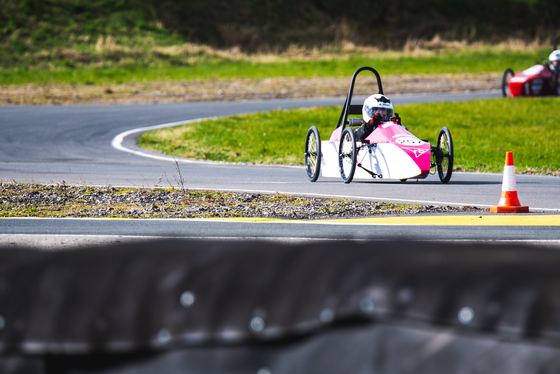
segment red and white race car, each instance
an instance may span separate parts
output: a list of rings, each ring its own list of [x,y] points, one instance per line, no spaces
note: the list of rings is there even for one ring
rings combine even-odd
[[[535,64],[535,65],[517,74],[510,68],[505,69],[502,79],[502,93],[504,97],[540,96],[560,95],[560,67],[553,69],[547,64]],[[560,52],[557,50],[558,42],[560,39],[560,34],[555,37],[553,44],[553,51],[550,55],[555,57],[560,56]]]
[[[400,124],[400,120],[388,120],[382,123],[367,136],[363,142],[357,141],[355,131],[363,122],[363,118],[347,118],[351,115],[362,115],[363,105],[351,104],[354,86],[357,75],[363,71],[370,71],[376,75],[379,93],[384,94],[378,71],[370,67],[361,67],[353,75],[349,91],[336,127],[328,140],[322,141],[318,130],[314,125],[308,130],[305,145],[305,163],[307,174],[311,182],[315,182],[319,176],[341,178],[345,183],[349,183],[354,179],[370,179],[399,180],[404,183],[407,179],[422,179],[428,177],[431,168],[437,169],[441,182],[446,183],[451,179],[453,164],[453,145],[451,135],[447,128],[443,127],[438,134],[436,145],[431,145],[428,141],[418,138]]]

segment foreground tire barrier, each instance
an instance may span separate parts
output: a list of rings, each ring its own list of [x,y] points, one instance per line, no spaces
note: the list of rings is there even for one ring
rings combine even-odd
[[[344,373],[361,372],[390,373],[447,373],[461,370],[498,373],[549,371],[560,367],[560,252],[529,246],[385,241],[343,241],[290,245],[266,242],[170,240],[51,252],[20,249],[0,249],[0,372],[21,373],[129,373],[191,372],[202,373]]]

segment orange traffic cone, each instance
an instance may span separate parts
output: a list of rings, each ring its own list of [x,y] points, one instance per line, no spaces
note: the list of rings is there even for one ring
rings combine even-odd
[[[496,213],[522,213],[529,212],[529,206],[521,206],[517,193],[513,156],[512,152],[506,152],[506,156],[504,169],[502,189],[501,197],[497,206],[491,206],[490,211]]]

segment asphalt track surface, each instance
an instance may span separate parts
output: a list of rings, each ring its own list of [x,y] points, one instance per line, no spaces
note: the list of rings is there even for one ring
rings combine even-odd
[[[324,197],[345,197],[382,201],[439,205],[467,205],[485,207],[497,204],[501,192],[502,174],[454,173],[450,183],[443,185],[435,174],[419,181],[398,182],[388,181],[355,181],[348,185],[337,179],[320,178],[316,183],[309,182],[303,167],[263,166],[201,162],[180,159],[178,170],[174,159],[138,148],[135,143],[136,136],[144,129],[204,118],[283,108],[342,105],[344,98],[324,99],[129,105],[101,105],[0,107],[0,180],[5,181],[102,185],[147,187],[175,185],[180,172],[187,188],[270,193],[280,193]],[[415,225],[410,223],[385,225],[375,224],[352,224],[345,222],[334,224],[275,222],[186,221],[150,220],[129,222],[97,220],[23,220],[1,219],[0,235],[108,235],[173,236],[267,238],[372,238],[411,237],[425,239],[465,239],[560,240],[557,219],[540,226],[512,226],[508,223],[496,226]],[[532,214],[555,213],[560,212],[560,177],[516,175],[516,180],[521,203],[530,207]],[[499,92],[461,94],[393,96],[394,104],[448,100],[463,100],[481,97],[499,97]],[[136,233],[131,227],[142,227],[141,233]]]

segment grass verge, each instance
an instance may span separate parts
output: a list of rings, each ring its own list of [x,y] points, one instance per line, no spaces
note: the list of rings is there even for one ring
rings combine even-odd
[[[435,142],[439,129],[444,126],[450,129],[454,141],[456,170],[484,172],[503,172],[505,151],[513,152],[517,173],[527,173],[560,175],[560,159],[557,154],[560,147],[560,128],[558,124],[558,98],[529,98],[511,100],[501,99],[402,105],[395,108],[403,119],[403,124],[417,137]],[[280,110],[219,118],[172,128],[156,130],[142,134],[139,138],[139,144],[143,147],[175,156],[215,161],[302,165],[305,134],[311,125],[318,126],[322,140],[328,139],[340,115],[340,107]]]

